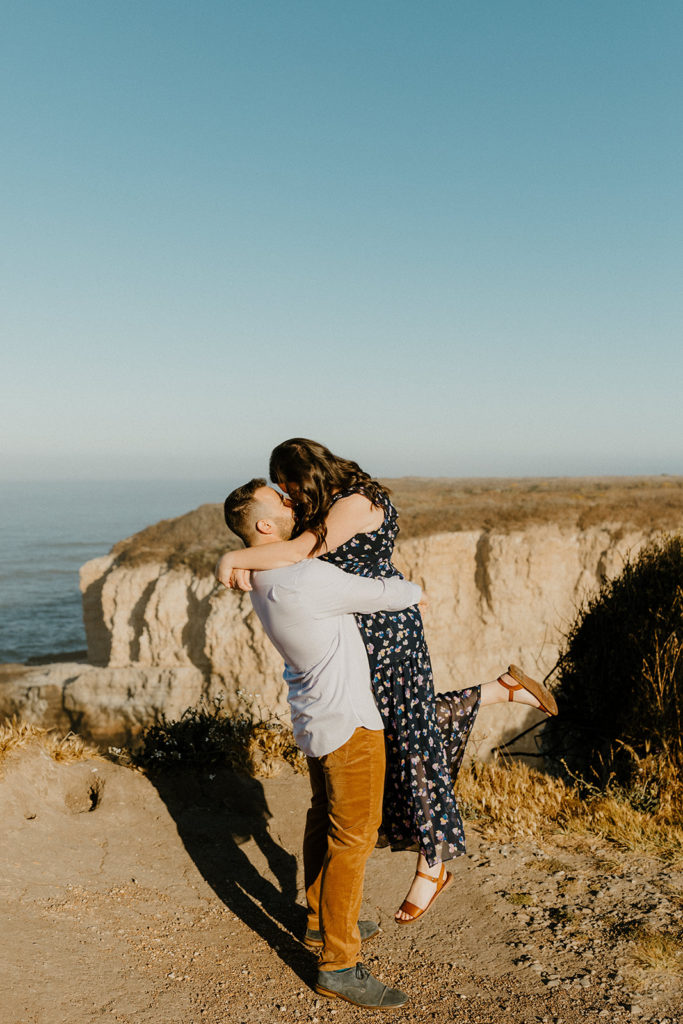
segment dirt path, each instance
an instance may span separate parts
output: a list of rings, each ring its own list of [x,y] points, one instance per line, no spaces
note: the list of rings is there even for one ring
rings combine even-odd
[[[187,773],[155,784],[134,771],[106,762],[54,763],[39,749],[27,749],[4,764],[0,784],[0,855],[2,1024],[242,1024],[376,1020],[384,1015],[315,996],[315,962],[299,941],[303,926],[300,845],[308,782],[288,769],[272,780],[244,780],[225,771],[202,780]],[[412,877],[413,855],[376,851],[368,867],[363,916],[377,918],[385,931],[364,949],[364,961],[375,973],[411,994],[411,1006],[394,1014],[394,1020],[490,1024],[598,1024],[636,1020],[675,1024],[683,1021],[683,979],[671,972],[637,963],[643,930],[677,932],[683,927],[682,873],[654,860],[616,853],[586,840],[561,837],[551,844],[491,844],[469,829],[469,854],[455,862],[456,882],[418,925],[399,929],[391,918]]]

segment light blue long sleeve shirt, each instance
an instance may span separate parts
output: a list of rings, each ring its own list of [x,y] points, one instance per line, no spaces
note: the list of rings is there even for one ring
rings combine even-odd
[[[296,742],[309,757],[321,757],[341,747],[359,726],[375,730],[384,728],[372,694],[367,653],[353,614],[401,610],[419,602],[423,593],[420,587],[399,577],[370,579],[346,573],[329,563],[315,559],[309,559],[288,567],[252,573],[251,601],[266,633],[285,661],[284,679],[287,683],[293,731]]]

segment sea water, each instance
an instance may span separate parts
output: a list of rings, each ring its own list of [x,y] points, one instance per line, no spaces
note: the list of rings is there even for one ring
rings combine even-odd
[[[162,519],[175,517],[208,502],[221,502],[234,484],[218,481],[81,481],[73,482],[0,482],[0,662],[23,662],[29,659],[85,650],[86,644],[78,582],[78,569],[85,561],[108,553],[114,543]]]

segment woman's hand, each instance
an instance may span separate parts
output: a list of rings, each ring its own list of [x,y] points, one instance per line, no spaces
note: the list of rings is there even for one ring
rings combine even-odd
[[[251,570],[234,568],[232,573],[230,583],[230,588],[246,592],[251,591],[253,588],[251,584],[251,578],[252,574]]]
[[[233,570],[233,566],[230,551],[221,556],[216,564],[214,571],[215,576],[218,582],[224,586],[229,587]]]
[[[226,552],[217,562],[214,572],[218,582],[227,588],[240,590],[245,592],[252,590],[251,581],[251,571],[234,567],[232,556],[235,552]]]

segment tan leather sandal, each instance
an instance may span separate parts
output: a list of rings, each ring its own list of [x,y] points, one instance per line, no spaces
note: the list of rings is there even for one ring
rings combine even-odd
[[[395,918],[396,923],[402,925],[412,923],[425,913],[431,907],[438,895],[450,885],[453,880],[453,876],[451,872],[446,872],[443,863],[441,863],[439,875],[435,877],[417,870],[415,875],[430,880],[436,884],[436,890],[432,897],[426,906],[422,908],[405,899],[398,910],[411,916],[406,919]]]
[[[514,692],[523,689],[530,693],[539,701],[540,709],[552,716],[559,714],[557,704],[551,692],[541,683],[526,675],[518,666],[510,665],[507,670],[509,675],[517,681],[516,685],[512,686],[501,677],[496,680],[509,691],[509,702],[514,701]]]

